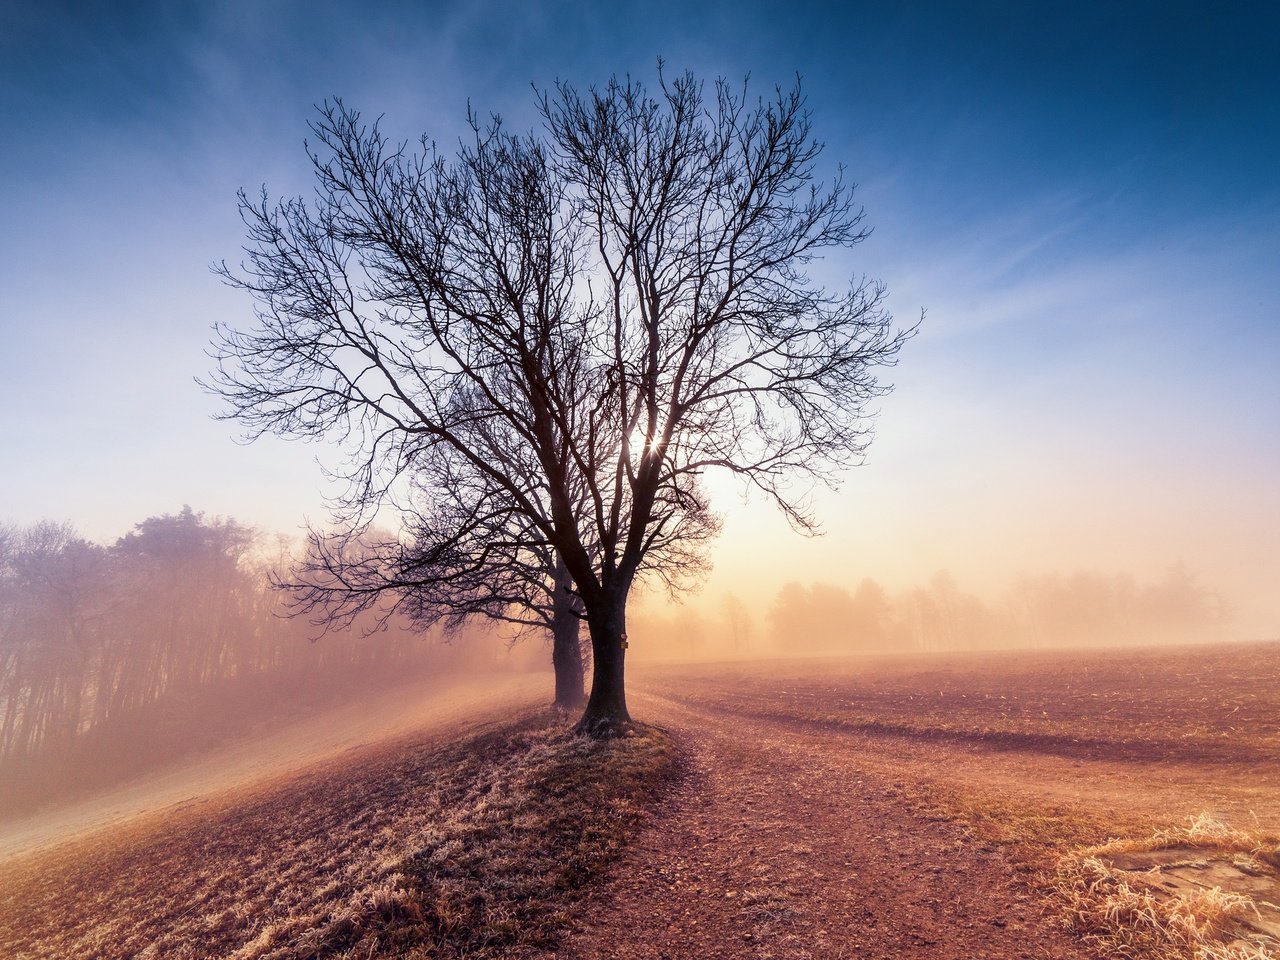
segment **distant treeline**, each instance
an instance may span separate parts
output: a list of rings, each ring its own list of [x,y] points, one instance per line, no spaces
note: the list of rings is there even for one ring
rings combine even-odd
[[[96,731],[122,725],[168,701],[189,699],[212,687],[279,675],[346,673],[444,662],[458,654],[398,628],[369,638],[361,626],[315,639],[316,629],[304,619],[282,618],[279,595],[267,581],[271,564],[261,554],[252,531],[230,519],[210,519],[186,507],[181,513],[148,518],[111,546],[89,542],[66,523],[42,522],[28,527],[0,526],[0,769],[28,758],[69,756],[79,742]]]
[[[853,592],[825,584],[787,584],[780,592],[769,614],[770,631],[775,644],[799,643],[833,650],[838,648],[952,650],[1018,646],[1045,647],[1115,645],[1160,642],[1188,642],[1220,639],[1228,617],[1220,596],[1197,582],[1183,567],[1177,565],[1156,582],[1140,583],[1131,575],[1078,572],[1070,575],[1048,574],[1020,579],[993,602],[962,590],[948,573],[938,573],[928,584],[892,597],[874,581],[865,578]]]
[[[373,616],[313,642],[318,630],[307,619],[283,617],[281,593],[270,587],[269,572],[290,562],[284,555],[266,557],[254,532],[230,519],[210,519],[187,508],[178,514],[149,517],[112,545],[93,544],[64,522],[0,527],[0,773],[42,758],[72,760],[79,745],[104,731],[149,729],[158,707],[210,700],[209,691],[239,687],[225,702],[243,703],[253,682],[279,691],[283,678],[302,679],[313,686],[328,674],[344,682],[385,670],[400,676],[408,667],[437,670],[490,659],[499,640],[474,636],[452,647],[426,641],[394,619],[388,630],[370,638]],[[1022,578],[995,602],[963,591],[949,574],[939,572],[927,585],[892,595],[871,578],[851,589],[824,583],[782,585],[759,626],[740,598],[726,596],[714,614],[690,605],[672,607],[667,615],[641,607],[629,622],[638,653],[673,656],[972,649],[1019,646],[1109,645],[1221,639],[1229,618],[1219,597],[1179,566],[1157,581],[1141,583],[1130,576],[1083,573]]]
[[[951,575],[941,571],[925,585],[892,595],[873,579],[865,578],[853,589],[827,583],[785,583],[766,611],[762,630],[734,595],[724,598],[717,616],[704,613],[691,605],[670,607],[667,616],[652,610],[640,610],[631,622],[639,645],[660,655],[705,657],[739,654],[831,653],[964,650],[1010,647],[1111,646],[1136,644],[1201,642],[1224,639],[1231,615],[1219,595],[1196,580],[1183,566],[1174,566],[1159,580],[1143,583],[1129,575],[1083,572],[1022,577],[994,601],[962,590]]]

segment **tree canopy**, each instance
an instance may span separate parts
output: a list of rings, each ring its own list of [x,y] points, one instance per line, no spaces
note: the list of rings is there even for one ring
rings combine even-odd
[[[824,184],[800,86],[758,99],[720,79],[709,86],[686,74],[669,80],[660,73],[656,91],[628,78],[583,92],[565,83],[539,95],[540,125],[521,135],[471,115],[471,136],[450,156],[425,137],[416,145],[392,142],[339,100],[321,106],[309,153],[318,185],[312,199],[240,198],[249,240],[244,263],[221,274],[257,300],[257,323],[249,329],[219,328],[215,385],[250,432],[337,439],[346,444],[348,489],[334,506],[338,516],[359,526],[389,507],[419,519],[434,562],[420,567],[422,581],[456,584],[541,549],[561,558],[591,632],[594,673],[582,729],[608,735],[628,724],[623,678],[626,600],[638,577],[690,561],[718,525],[700,481],[707,470],[728,470],[773,500],[800,531],[816,529],[801,479],[834,482],[840,470],[859,459],[869,439],[869,403],[885,391],[878,371],[895,360],[911,330],[894,327],[881,282],[862,279],[830,292],[806,272],[815,258],[866,239],[863,214],[838,174]]]

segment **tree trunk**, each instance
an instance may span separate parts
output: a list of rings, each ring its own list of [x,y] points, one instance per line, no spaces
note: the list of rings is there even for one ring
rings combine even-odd
[[[576,728],[577,732],[599,739],[605,739],[622,736],[631,728],[631,723],[626,704],[624,678],[625,644],[625,599],[617,601],[588,617],[593,651],[593,670],[591,690],[585,711]]]
[[[560,709],[570,710],[580,708],[585,700],[584,685],[584,667],[579,637],[581,600],[572,592],[573,581],[562,559],[557,555],[553,581],[552,624],[553,647],[552,656],[555,678],[555,706]]]
[[[576,709],[582,706],[585,699],[584,684],[584,667],[579,638],[580,621],[570,602],[562,602],[558,596],[554,607],[552,659],[555,673],[555,706],[561,709]]]

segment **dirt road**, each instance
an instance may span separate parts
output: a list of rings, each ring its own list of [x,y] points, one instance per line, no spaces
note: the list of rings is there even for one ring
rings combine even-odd
[[[968,836],[958,823],[915,816],[904,806],[904,785],[875,763],[867,764],[862,748],[850,738],[694,710],[668,699],[639,695],[635,712],[677,734],[687,747],[689,770],[665,811],[642,837],[584,914],[591,919],[555,956],[575,958],[781,957],[794,958],[1061,958],[1089,956],[1046,915],[1041,902],[1022,887],[1000,850]]]

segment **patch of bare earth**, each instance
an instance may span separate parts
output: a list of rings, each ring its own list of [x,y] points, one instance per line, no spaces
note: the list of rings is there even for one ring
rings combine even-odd
[[[1028,890],[1003,852],[953,820],[913,811],[909,785],[864,763],[857,743],[745,718],[691,709],[665,699],[638,696],[639,711],[673,733],[689,753],[686,774],[663,811],[626,854],[614,876],[592,896],[580,928],[554,955],[567,958],[898,958],[1071,958],[1091,956],[1062,928],[1040,897]]]

